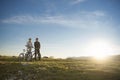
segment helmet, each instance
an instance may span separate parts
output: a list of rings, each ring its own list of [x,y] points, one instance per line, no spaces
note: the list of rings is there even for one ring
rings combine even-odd
[[[38,38],[35,39],[38,40]]]

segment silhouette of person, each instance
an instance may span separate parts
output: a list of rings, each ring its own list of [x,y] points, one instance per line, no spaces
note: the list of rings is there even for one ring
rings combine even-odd
[[[33,47],[32,42],[30,37],[26,45],[27,49],[27,52],[31,52]]]
[[[35,53],[35,61],[36,59],[37,54],[39,59],[40,60],[41,60],[41,56],[40,51],[41,45],[39,41],[38,42],[38,38],[37,37],[35,43],[34,41]]]

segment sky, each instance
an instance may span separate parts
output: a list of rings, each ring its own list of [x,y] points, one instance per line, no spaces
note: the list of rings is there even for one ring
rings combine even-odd
[[[44,56],[53,56],[59,58],[84,56],[91,56],[93,53],[97,55],[102,53],[104,50],[103,54],[115,55],[120,53],[120,22],[119,24],[120,19],[120,1],[118,0],[0,0],[0,55],[8,55],[13,56],[13,55],[17,56],[18,54],[22,52],[23,49],[26,49],[25,45],[29,38],[32,38],[32,42],[34,43],[36,37],[38,37],[41,44],[41,55]],[[99,50],[97,49],[100,48]]]

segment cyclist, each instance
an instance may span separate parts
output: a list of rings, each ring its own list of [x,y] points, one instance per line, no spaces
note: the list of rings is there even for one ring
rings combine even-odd
[[[35,43],[34,41],[35,53],[35,61],[36,59],[36,58],[37,53],[40,61],[41,59],[40,49],[41,45],[39,41],[38,40],[38,39],[37,37]]]

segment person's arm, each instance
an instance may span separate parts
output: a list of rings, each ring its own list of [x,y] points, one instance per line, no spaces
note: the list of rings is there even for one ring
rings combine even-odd
[[[25,46],[28,47],[28,41]]]
[[[34,42],[34,48],[36,48],[36,42]]]
[[[33,44],[31,42],[32,47],[33,49]]]
[[[39,50],[41,47],[41,45],[39,41]]]

